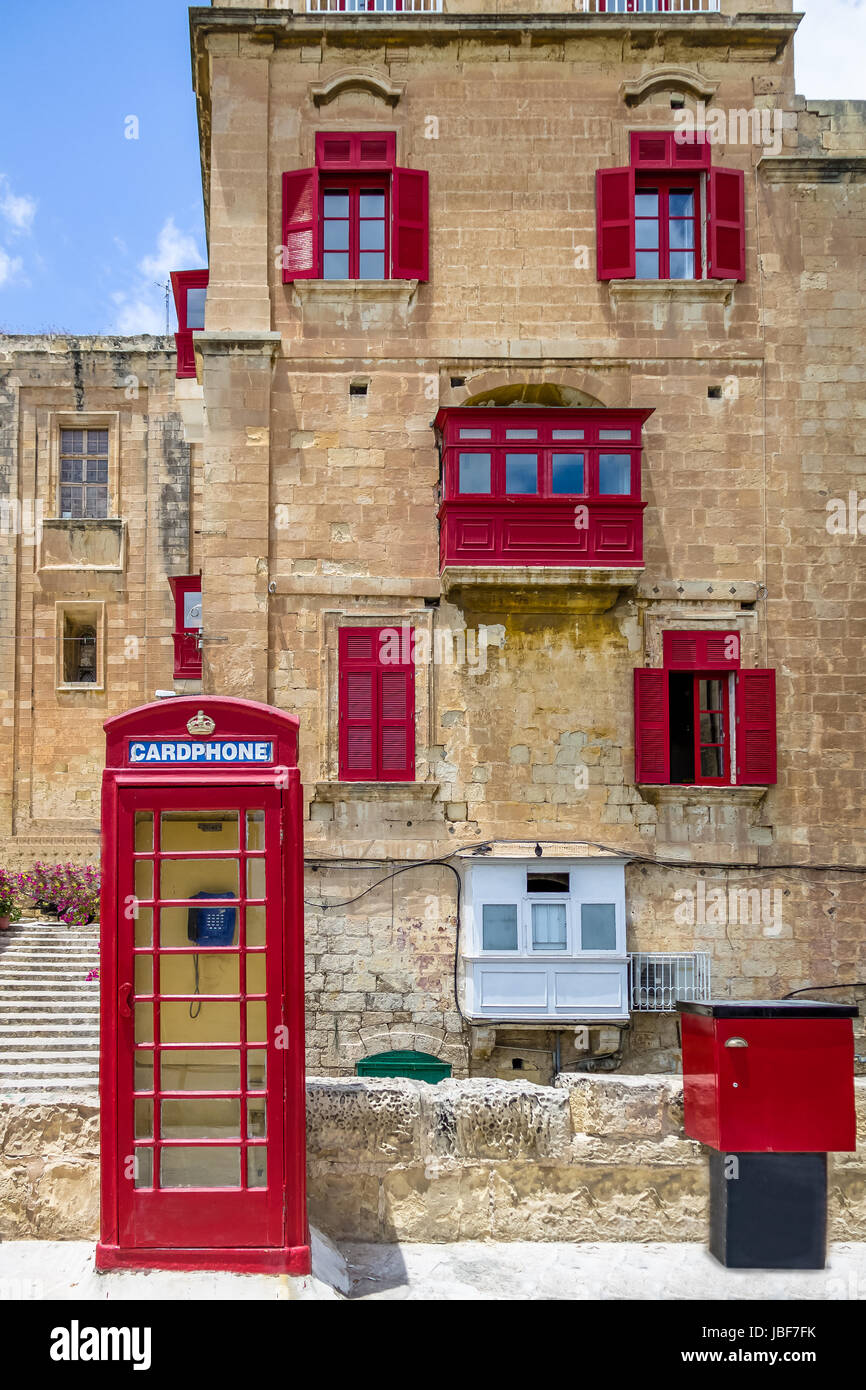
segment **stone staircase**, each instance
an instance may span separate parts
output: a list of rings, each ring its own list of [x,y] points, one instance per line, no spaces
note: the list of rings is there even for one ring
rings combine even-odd
[[[0,1099],[21,1102],[55,1102],[62,1099],[96,1100],[98,1089],[99,1027],[99,980],[86,981],[87,974],[98,966],[98,925],[69,927],[55,921],[23,920],[0,934]]]

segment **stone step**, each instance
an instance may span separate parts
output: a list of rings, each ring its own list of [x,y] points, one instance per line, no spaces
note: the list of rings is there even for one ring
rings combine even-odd
[[[36,1056],[20,1063],[3,1060],[0,1064],[0,1082],[7,1079],[39,1077],[46,1074],[59,1075],[96,1075],[93,1055],[85,1052],[80,1053],[70,1053],[64,1061],[50,1055]]]
[[[63,1035],[51,1036],[41,1032],[25,1033],[16,1037],[3,1036],[1,1040],[4,1050],[3,1056],[10,1058],[23,1051],[45,1050],[53,1053],[56,1050],[64,1050],[66,1055],[72,1055],[71,1049],[90,1052],[99,1048],[99,1036],[91,1031],[79,1033],[73,1036]]]

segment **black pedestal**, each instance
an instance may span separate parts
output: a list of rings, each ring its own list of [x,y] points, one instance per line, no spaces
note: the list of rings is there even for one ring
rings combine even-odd
[[[827,1156],[823,1153],[761,1153],[727,1154],[710,1150],[710,1251],[725,1267],[763,1269],[821,1269],[825,1267],[827,1212]]]

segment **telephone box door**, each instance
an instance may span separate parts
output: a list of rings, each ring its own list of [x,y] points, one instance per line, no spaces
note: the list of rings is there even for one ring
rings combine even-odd
[[[275,786],[119,789],[118,866],[118,1046],[117,1050],[119,1239],[128,1247],[277,1247],[283,1239],[285,1092],[283,917],[285,893],[281,853],[282,793]]]

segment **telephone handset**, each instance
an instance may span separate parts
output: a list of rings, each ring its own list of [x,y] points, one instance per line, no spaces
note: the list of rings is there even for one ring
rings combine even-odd
[[[202,946],[227,946],[233,944],[237,919],[237,908],[224,907],[189,907],[187,929],[189,941]],[[220,892],[201,891],[190,896],[195,900],[230,899],[237,895],[227,890]],[[194,992],[197,997],[200,992],[199,957],[197,952],[194,956]],[[189,1017],[194,1020],[201,1013],[201,1000],[192,999],[189,1006]]]

